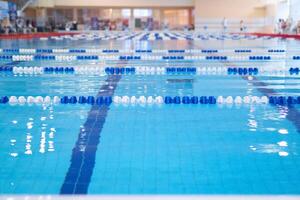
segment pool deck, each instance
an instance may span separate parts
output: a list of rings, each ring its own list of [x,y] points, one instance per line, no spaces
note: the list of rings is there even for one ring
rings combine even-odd
[[[7,34],[0,34],[0,40],[4,39],[8,40],[21,39],[31,39],[38,38],[49,37],[58,36],[71,35],[75,35],[78,33],[64,32],[47,32],[43,33],[36,33],[24,34],[20,33],[12,34],[5,35]]]
[[[25,34],[19,33],[4,35],[6,34],[0,34],[0,40],[2,39],[6,39],[10,40],[15,39],[30,39],[48,37],[70,35],[74,35],[82,33],[86,33],[88,31],[72,31],[68,32],[62,31],[64,32],[51,32],[37,33],[33,33]],[[300,39],[300,34],[296,35],[297,34],[286,34],[268,33],[261,33],[255,32],[253,33],[233,33],[236,34],[253,35],[261,37],[267,36],[272,37],[289,38]],[[96,32],[94,33],[101,32],[105,32],[103,31],[89,31],[92,32]]]
[[[254,35],[260,37],[266,37],[264,36],[271,37],[287,38],[297,39],[300,39],[300,35],[298,34],[299,35],[293,34],[285,34],[269,33],[244,33],[247,35]]]

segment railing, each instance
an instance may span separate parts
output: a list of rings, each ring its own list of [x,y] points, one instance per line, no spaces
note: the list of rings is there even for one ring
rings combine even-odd
[[[29,5],[35,1],[36,0],[14,0],[11,2],[16,3],[17,9],[17,10],[22,11],[24,11]]]
[[[36,0],[20,0],[22,1],[19,1],[23,3],[19,5],[21,6],[19,10],[23,12],[27,7],[35,1]]]
[[[195,28],[196,30],[200,30],[210,32],[218,32],[223,31],[223,18],[203,18],[201,19],[196,19]],[[254,19],[243,20],[244,32],[258,32],[263,30],[268,26],[272,26],[272,22],[267,18],[252,18]],[[240,25],[240,20],[236,19],[227,19],[227,30],[225,31],[232,32],[240,32],[240,28],[241,24]]]

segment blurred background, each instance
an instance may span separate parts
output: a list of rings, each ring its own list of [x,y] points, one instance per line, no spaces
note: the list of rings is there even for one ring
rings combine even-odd
[[[225,27],[227,31],[234,32],[245,31],[243,32],[286,33],[298,33],[300,26],[300,15],[298,11],[300,7],[300,0],[193,0],[116,0],[14,0],[6,1],[0,0],[0,7],[1,33],[23,32],[21,33],[34,32],[71,31],[104,30],[121,31],[126,30],[137,31],[167,30],[191,30],[216,32]]]

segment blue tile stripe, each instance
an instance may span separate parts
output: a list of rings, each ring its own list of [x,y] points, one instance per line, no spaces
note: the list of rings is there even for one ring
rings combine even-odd
[[[247,81],[253,84],[259,92],[261,92],[263,95],[268,96],[277,95],[277,93],[275,90],[268,88],[265,87],[269,85],[268,84],[264,82],[259,80],[257,77],[253,77],[252,81],[248,80],[247,76],[243,76],[241,75],[242,78]],[[294,124],[295,128],[296,128],[298,133],[300,133],[300,112],[292,105],[290,105],[287,110],[287,115],[286,119],[287,119]],[[233,67],[234,65],[234,64],[228,61],[221,61],[224,63],[231,64]],[[280,106],[276,104],[271,104],[274,106],[279,109],[280,109]]]
[[[24,61],[14,61],[9,63],[3,64],[0,66],[15,66]]]
[[[253,77],[253,80],[251,81],[248,80],[247,77],[243,76],[243,79],[250,82],[251,83],[255,86],[258,91],[267,96],[269,96],[276,95],[276,91],[272,89],[268,88],[265,87],[269,85],[264,82],[260,81],[257,77]],[[299,134],[300,132],[300,112],[292,105],[290,105],[287,110],[287,117],[286,117],[289,121],[293,123]],[[277,107],[279,106],[275,104],[274,104],[271,104]]]
[[[264,95],[266,96],[270,96],[275,95],[277,94],[275,90],[268,88],[266,88],[264,87],[269,85],[268,84],[259,80],[257,77],[253,77],[252,81],[248,80],[247,76],[245,76],[241,75],[242,78],[247,81],[252,83],[255,87],[256,85],[256,89]],[[296,108],[291,105],[287,110],[287,116],[286,118],[291,122],[292,122],[297,130],[298,133],[300,133],[300,113]],[[227,60],[222,60],[221,63],[230,64],[231,66],[235,66],[235,64]],[[276,104],[271,104],[277,107],[275,108],[281,108]],[[201,49],[203,48],[199,47],[197,47]],[[299,58],[300,60],[300,55]],[[195,44],[194,46],[196,46]],[[217,55],[216,53],[215,55]],[[262,88],[263,86],[264,88]]]
[[[76,144],[72,151],[71,163],[65,177],[64,183],[62,185],[60,190],[60,194],[87,194],[93,171],[95,164],[96,154],[101,135],[102,130],[109,110],[109,105],[102,105],[94,104],[88,114],[87,119],[83,126],[80,130]],[[109,75],[106,81],[108,84],[101,87],[97,97],[102,96],[113,96],[115,90],[117,85],[121,78],[121,75]]]
[[[0,65],[0,72],[11,72],[13,71],[13,67],[17,66],[19,63],[23,62],[24,61],[15,61],[11,62],[3,64]]]

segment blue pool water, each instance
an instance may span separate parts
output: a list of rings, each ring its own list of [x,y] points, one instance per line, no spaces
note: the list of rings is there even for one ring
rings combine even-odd
[[[112,103],[108,106],[69,104],[47,105],[18,105],[0,104],[0,194],[300,194],[300,105],[284,106],[265,104],[219,105],[174,105],[120,105]],[[62,74],[18,75],[0,72],[0,96],[123,96],[244,96],[248,95],[257,96],[267,95],[300,96],[300,76],[257,76],[253,80],[240,76],[210,75],[122,75]],[[213,40],[201,41],[76,41],[33,40],[19,41],[0,41],[1,48],[91,48],[124,49],[199,49],[203,48],[228,49],[252,48],[259,49],[282,48],[299,56],[299,41],[274,39],[268,40],[257,39],[251,40],[242,39],[237,41],[228,40],[222,41]],[[287,70],[291,67],[300,67],[300,62],[288,59],[274,62],[198,62],[188,61],[179,63],[150,61],[127,62],[113,61],[73,61],[69,62],[49,61],[23,61],[19,62],[1,61],[1,65],[26,66],[124,66],[152,66],[156,67],[179,66],[191,67],[236,66],[267,67],[272,68],[280,66]]]

